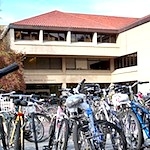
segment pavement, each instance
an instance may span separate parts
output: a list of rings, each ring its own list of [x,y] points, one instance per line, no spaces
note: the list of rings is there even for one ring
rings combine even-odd
[[[48,141],[42,142],[43,143],[38,143],[38,149],[36,149],[35,144],[27,141],[25,141],[25,150],[43,150],[43,146],[48,144]],[[67,150],[75,150],[73,146],[73,143],[70,139],[68,142],[68,146]],[[105,150],[113,150],[113,147],[112,149],[111,145],[108,144],[106,148],[105,146]],[[144,148],[144,150],[150,150],[150,148]],[[0,145],[0,150],[3,150],[1,147]],[[9,149],[12,150],[14,149]]]
[[[38,149],[36,149],[36,147],[34,143],[26,142],[25,150],[43,150],[43,146],[44,146],[48,145],[48,141],[44,141],[46,142],[38,143]],[[73,144],[71,140],[68,141],[68,146],[67,150],[74,150]]]
[[[48,140],[40,143],[38,143],[38,147],[36,149],[35,143],[31,142],[29,142],[25,140],[25,150],[43,150],[43,146],[49,145],[48,144]],[[75,150],[74,147],[72,139],[72,137],[70,137],[68,142],[68,146],[67,150]],[[113,147],[111,146],[111,142],[109,138],[108,137],[106,144],[107,142],[105,149],[106,150],[113,150]],[[145,148],[142,150],[150,150],[150,148]],[[1,146],[0,146],[0,150],[3,150]],[[0,141],[0,145],[1,145],[1,139]],[[14,148],[10,149],[10,150],[14,150],[12,149]]]
[[[26,147],[25,150],[43,150],[43,146],[46,145],[44,146],[48,145],[48,139],[47,141],[40,143],[38,143],[38,149],[36,149],[36,147],[34,143],[28,142],[26,140],[26,145],[25,143]],[[75,150],[74,147],[72,139],[72,136],[71,136],[68,141],[68,145],[67,150]],[[107,141],[107,143],[105,149],[106,150],[113,150],[113,149],[110,143],[110,137]]]

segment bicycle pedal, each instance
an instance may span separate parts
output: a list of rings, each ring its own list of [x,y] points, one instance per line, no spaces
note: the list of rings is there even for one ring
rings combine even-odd
[[[31,132],[32,131],[25,130],[24,132],[24,136],[30,138],[32,137]]]
[[[43,150],[49,150],[51,149],[47,146],[43,146],[42,149]]]

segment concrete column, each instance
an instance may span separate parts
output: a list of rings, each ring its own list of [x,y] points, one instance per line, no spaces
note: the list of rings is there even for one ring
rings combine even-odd
[[[114,59],[110,59],[110,71],[113,72],[114,70]]]
[[[66,86],[66,83],[62,83],[62,88],[66,88],[67,84]]]
[[[9,35],[10,33],[9,38],[10,36],[10,41],[13,42],[15,41],[14,34],[14,29],[10,29]]]
[[[92,41],[93,45],[97,45],[97,33],[96,31],[93,35],[93,37]]]
[[[39,39],[40,43],[43,43],[43,30],[40,30],[39,35]]]
[[[66,39],[68,44],[71,44],[71,31],[69,31],[68,30]]]
[[[66,72],[66,59],[64,58],[62,58],[62,70],[65,75]]]
[[[62,88],[66,88],[67,84],[66,86],[66,76],[65,78],[66,74],[66,59],[64,58],[62,58],[62,71],[64,75],[63,83],[62,84]]]

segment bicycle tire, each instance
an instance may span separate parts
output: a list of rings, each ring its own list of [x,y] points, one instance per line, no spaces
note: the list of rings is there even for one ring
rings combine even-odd
[[[14,140],[14,150],[24,150],[24,146],[22,145],[23,143],[21,145],[21,121],[20,118],[16,125],[16,128]]]
[[[46,141],[49,137],[49,128],[48,129],[47,131],[47,126],[48,128],[50,123],[51,118],[50,120],[50,117],[44,114],[40,113],[35,113],[34,116],[36,130],[37,140],[38,144],[40,142],[42,142]],[[32,126],[33,125],[32,120],[33,119],[30,119],[26,120],[30,122],[26,123],[28,124],[29,129],[25,131],[27,133],[28,131],[28,134],[25,134],[25,139],[30,142],[35,142],[34,137]],[[41,119],[42,117],[42,121]]]
[[[128,147],[131,149],[137,149],[137,150],[141,149],[143,142],[143,134],[141,126],[136,116],[132,110],[130,110],[128,111],[122,112],[121,114],[121,118],[120,118],[123,123],[123,126],[125,134],[127,141]],[[136,142],[130,141],[128,140],[132,139],[131,140],[136,138],[135,136],[134,138],[129,136],[133,136],[130,134],[134,132],[135,133],[136,131],[137,135],[137,140]],[[131,122],[131,118],[133,123],[134,123],[133,126],[135,123],[135,127],[138,127],[133,129],[131,128],[127,128],[128,126],[132,127],[131,125],[133,124],[130,124]],[[124,120],[126,119],[130,119],[130,120]]]
[[[87,138],[86,137],[86,136],[83,135],[85,134],[82,134],[80,125],[79,124],[75,122],[73,126],[73,137],[74,149],[77,150],[82,150],[82,148],[81,144],[84,140],[84,146],[85,150],[87,149],[90,150],[94,150],[92,147],[92,145],[89,139]],[[82,137],[84,136],[84,139],[81,139],[80,141],[81,136]]]
[[[60,127],[58,133],[58,141],[56,145],[56,150],[66,150],[67,148],[69,133],[69,120],[65,118],[61,121]]]
[[[7,150],[7,147],[5,133],[3,123],[3,118],[4,117],[0,116],[0,131],[2,143],[3,150]]]
[[[56,117],[51,120],[51,121],[49,133],[49,139],[47,148],[48,150],[52,150],[53,146],[54,148],[55,141],[54,143],[55,137],[55,127],[56,121]]]
[[[34,141],[35,145],[36,150],[38,150],[38,145],[36,132],[35,119],[34,121],[35,115],[35,113],[33,113],[31,114],[32,122],[32,126],[34,135],[34,139],[35,143]]]
[[[14,142],[14,138],[13,141],[10,142],[11,137],[12,135],[12,131],[14,126],[15,118],[11,116],[10,117],[8,120],[7,127],[7,142],[8,148],[12,147]]]
[[[82,149],[81,145],[83,140],[87,139],[87,148],[91,150],[99,150],[107,148],[110,143],[107,146],[107,134],[111,135],[110,136],[111,142],[113,148],[111,149],[119,150],[117,149],[121,148],[121,150],[125,150],[127,149],[127,145],[125,136],[123,130],[118,127],[114,124],[105,120],[97,120],[94,122],[98,129],[101,133],[99,134],[101,139],[101,144],[100,142],[99,147],[95,147],[93,140],[94,137],[86,137],[88,136],[84,133],[90,132],[87,124],[87,128],[85,132],[85,126],[84,129],[79,125],[81,124],[76,124],[76,126],[74,126],[73,133],[73,140],[75,148],[75,150],[82,150],[85,149],[85,143],[83,144],[84,148]],[[85,139],[81,139],[81,141],[79,135],[80,132],[84,132],[83,133]],[[117,141],[115,144],[115,140],[116,138],[116,142],[119,138],[120,139],[117,144]],[[118,135],[117,136],[117,137],[114,136]],[[92,139],[92,140],[89,139],[93,138]],[[111,133],[114,132],[113,134]]]

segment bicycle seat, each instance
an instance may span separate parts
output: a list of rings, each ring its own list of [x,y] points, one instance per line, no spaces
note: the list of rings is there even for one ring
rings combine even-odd
[[[86,95],[82,94],[74,94],[76,95],[72,95],[67,98],[66,101],[65,105],[69,108],[78,106],[79,104],[83,103],[84,100],[84,96]]]
[[[19,106],[27,106],[28,102],[25,100],[21,98],[22,99],[16,99],[13,101],[14,105]]]

